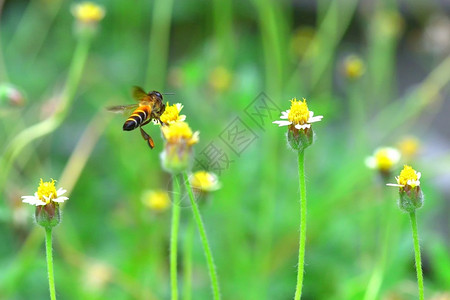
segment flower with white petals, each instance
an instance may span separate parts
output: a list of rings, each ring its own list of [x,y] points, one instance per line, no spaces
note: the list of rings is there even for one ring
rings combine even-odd
[[[373,156],[367,157],[365,161],[366,166],[372,169],[376,169],[383,172],[389,172],[400,160],[401,156],[400,152],[396,149],[391,147],[382,147],[375,150]]]
[[[60,188],[56,191],[55,184],[55,179],[48,182],[44,182],[40,178],[40,183],[36,193],[32,196],[22,196],[22,202],[37,206],[44,206],[52,202],[62,203],[70,198],[63,196],[61,196],[67,192],[64,188]]]
[[[284,120],[279,120],[271,122],[280,126],[289,126],[291,130],[292,127],[298,130],[303,129],[307,129],[311,127],[311,123],[318,122],[322,120],[323,116],[314,116],[314,112],[309,110],[305,99],[303,97],[303,101],[298,101],[294,97],[291,101],[291,106],[289,110],[283,111],[280,118]]]
[[[414,188],[420,186],[420,181],[421,173],[414,170],[411,166],[405,165],[399,176],[395,178],[397,182],[396,184],[392,183],[388,183],[387,185],[389,186],[393,186],[403,188],[408,188],[406,187]]]

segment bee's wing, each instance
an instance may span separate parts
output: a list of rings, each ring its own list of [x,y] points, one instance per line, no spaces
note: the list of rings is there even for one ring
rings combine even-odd
[[[133,86],[132,91],[132,96],[136,101],[140,101],[147,97],[148,97],[147,93],[145,93],[145,92],[142,88],[137,86]]]
[[[117,113],[128,114],[132,113],[139,105],[140,104],[132,104],[130,105],[123,105],[113,106],[107,107],[107,110],[111,112]]]

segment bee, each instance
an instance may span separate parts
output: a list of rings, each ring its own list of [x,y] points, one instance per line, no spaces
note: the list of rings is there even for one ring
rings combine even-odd
[[[158,122],[163,125],[162,121],[160,120],[160,116],[165,112],[165,105],[163,102],[163,97],[159,91],[153,91],[146,93],[141,87],[135,86],[132,89],[132,97],[140,103],[128,105],[123,105],[108,107],[108,111],[119,113],[127,113],[131,112],[131,114],[123,125],[123,131],[130,131],[139,127],[142,136],[147,142],[150,148],[154,149],[154,142],[151,136],[144,131],[142,127],[151,121]]]

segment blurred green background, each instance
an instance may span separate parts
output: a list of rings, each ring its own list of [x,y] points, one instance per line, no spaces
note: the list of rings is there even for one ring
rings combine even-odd
[[[0,83],[1,95],[0,235],[0,299],[48,299],[48,289],[43,240],[45,231],[33,223],[34,208],[21,203],[20,196],[33,194],[40,180],[53,178],[70,193],[61,224],[54,230],[55,281],[59,299],[169,299],[169,258],[170,210],[157,214],[142,203],[142,197],[148,189],[169,189],[171,177],[162,170],[158,156],[164,146],[157,126],[146,126],[157,146],[151,152],[137,131],[122,132],[124,116],[107,114],[105,106],[134,103],[129,93],[132,85],[169,93],[164,99],[172,103],[181,102],[191,128],[200,131],[200,143],[194,147],[198,155],[213,142],[233,161],[223,170],[215,170],[223,186],[201,208],[218,273],[223,299],[292,299],[295,290],[299,226],[299,193],[296,154],[286,147],[285,130],[270,123],[289,107],[289,99],[305,97],[311,110],[325,118],[314,126],[317,140],[306,152],[308,222],[303,299],[367,299],[366,291],[375,270],[381,249],[387,246],[386,267],[377,275],[380,283],[375,299],[417,299],[413,247],[408,216],[396,208],[397,189],[385,187],[377,172],[366,167],[363,160],[379,146],[396,146],[407,136],[414,136],[419,142],[418,150],[401,160],[422,172],[422,187],[426,198],[424,207],[417,212],[422,251],[426,299],[450,299],[449,213],[450,209],[449,95],[450,65],[450,3],[443,1],[242,1],[214,0],[98,1],[107,11],[95,34],[86,38],[76,27],[70,8],[76,2],[55,0],[0,1],[1,15]],[[207,268],[196,230],[192,253],[192,299],[211,299]],[[237,155],[222,141],[228,127],[236,117],[257,136]],[[186,236],[193,230],[189,206],[182,209],[179,261],[180,290],[182,295]],[[263,99],[279,111],[262,110],[263,118],[251,114],[263,91]],[[358,55],[364,66],[356,76],[349,73],[349,55]],[[400,163],[389,180],[393,183],[401,168]],[[389,239],[383,238],[389,223]]]

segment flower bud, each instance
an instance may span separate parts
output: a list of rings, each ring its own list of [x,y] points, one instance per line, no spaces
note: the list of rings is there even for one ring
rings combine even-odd
[[[45,228],[52,228],[56,226],[60,223],[61,219],[61,214],[60,207],[59,203],[52,201],[45,205],[36,206],[35,215],[36,223]]]
[[[408,213],[414,212],[415,210],[420,208],[423,206],[424,200],[424,196],[422,191],[419,186],[413,187],[415,188],[409,188],[411,187],[407,186],[404,188],[399,190],[399,199],[398,204],[400,209]]]
[[[312,128],[301,129],[299,130],[295,128],[293,127],[294,126],[290,127],[286,134],[288,143],[291,148],[296,151],[302,151],[311,145],[314,141],[314,132]]]

